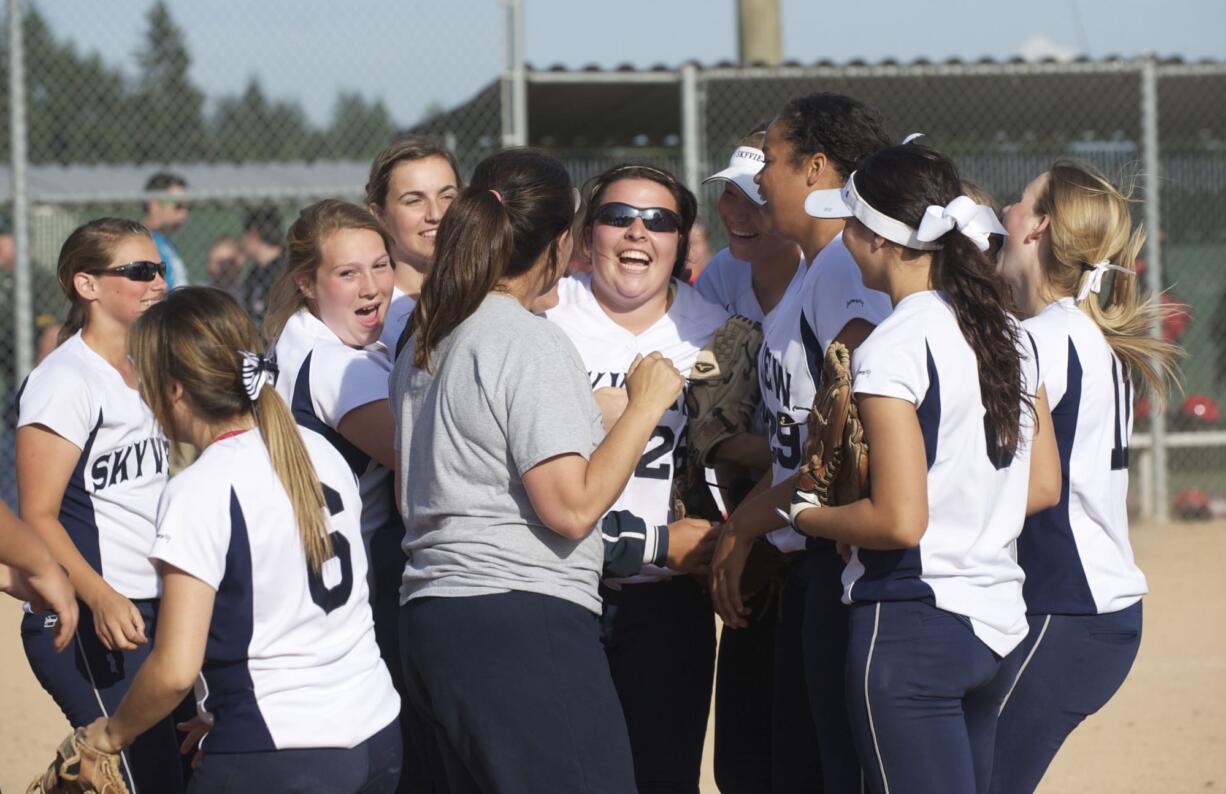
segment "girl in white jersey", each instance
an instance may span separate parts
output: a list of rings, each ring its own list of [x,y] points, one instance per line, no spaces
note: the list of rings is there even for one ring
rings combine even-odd
[[[532,150],[503,151],[482,161],[440,225],[436,258],[411,321],[411,336],[393,371],[392,393],[398,425],[400,503],[407,527],[401,634],[409,696],[431,719],[443,758],[447,790],[464,792],[633,791],[636,784],[625,725],[599,639],[599,580],[604,558],[602,538],[593,528],[624,489],[663,413],[676,402],[683,384],[679,372],[657,352],[632,361],[627,378],[628,406],[605,435],[588,379],[575,348],[557,326],[531,313],[529,306],[554,287],[569,257],[577,194],[560,162]]]
[[[1037,348],[1042,376],[1050,400],[1062,471],[1060,503],[1027,519],[1017,547],[1018,561],[1026,574],[1024,592],[1031,632],[1010,658],[1016,671],[1000,715],[991,791],[1009,794],[1033,792],[1065,738],[1083,719],[1104,706],[1127,677],[1140,644],[1142,597],[1147,591],[1146,578],[1136,566],[1128,537],[1127,494],[1134,374],[1161,399],[1177,375],[1175,346],[1149,333],[1170,309],[1141,301],[1136,289],[1135,262],[1145,240],[1144,231],[1132,227],[1128,200],[1110,181],[1088,165],[1061,160],[1027,186],[1020,200],[1004,210],[1007,239],[999,261]]]
[[[30,374],[18,395],[17,474],[22,518],[37,530],[68,574],[82,603],[78,634],[66,653],[54,653],[55,616],[27,614],[22,623],[22,639],[32,670],[74,727],[85,725],[115,709],[147,655],[156,630],[160,582],[147,554],[154,541],[157,503],[168,478],[170,447],[137,389],[137,378],[127,354],[129,328],[141,314],[163,297],[166,287],[156,245],[143,225],[125,219],[103,218],[74,230],[62,247],[57,270],[60,284],[72,307],[59,344]],[[130,786],[139,791],[178,791],[182,786],[173,723],[165,718],[151,723],[124,756],[122,765]]]
[[[218,289],[190,287],[175,291],[132,329],[131,352],[144,396],[175,441],[191,443],[200,456],[168,485],[158,507],[158,532],[148,556],[163,578],[163,632],[116,712],[91,724],[85,736],[99,748],[115,752],[167,714],[199,678],[199,708],[213,717],[189,792],[395,792],[401,755],[396,696],[375,642],[366,584],[367,565],[360,528],[361,500],[349,464],[325,439],[307,429],[300,431],[272,384],[276,366],[262,355],[254,326],[234,299]]]
[[[863,158],[891,142],[879,113],[859,101],[841,95],[819,93],[792,99],[769,126],[764,142],[764,164],[754,178],[764,202],[762,217],[765,229],[800,246],[806,266],[763,322],[764,340],[757,364],[773,461],[770,475],[758,485],[758,494],[742,503],[726,525],[713,565],[713,598],[727,625],[739,629],[748,623],[739,592],[744,558],[731,552],[739,539],[745,552],[763,536],[782,551],[793,554],[783,590],[776,633],[773,716],[774,728],[772,784],[777,792],[808,790],[822,786],[830,794],[859,791],[862,783],[841,686],[847,634],[847,610],[840,602],[842,561],[831,544],[814,540],[809,545],[776,514],[786,508],[791,498],[790,477],[800,465],[809,411],[820,383],[820,366],[826,346],[835,338],[853,349],[890,310],[887,295],[866,288],[841,238],[842,220],[814,219],[804,211],[804,199],[815,189],[841,184]]]
[[[697,792],[714,669],[714,622],[707,597],[694,578],[683,574],[704,571],[713,538],[708,521],[692,518],[677,519],[673,509],[673,481],[685,441],[686,417],[682,398],[660,418],[628,483],[611,508],[629,511],[645,521],[653,540],[646,544],[644,570],[631,577],[605,579],[603,590],[602,638],[630,736],[638,791]],[[562,279],[557,289],[557,304],[545,314],[564,331],[577,350],[610,426],[626,403],[625,377],[635,358],[658,351],[687,376],[697,355],[729,315],[719,306],[706,300],[679,277],[685,267],[688,238],[697,211],[696,199],[674,176],[651,166],[621,165],[596,176],[587,186],[580,244],[590,253],[592,272]]]
[[[377,639],[398,691],[402,691],[397,633],[398,589],[405,558],[400,550],[405,530],[396,509],[393,490],[394,422],[388,404],[388,380],[392,365],[390,352],[380,340],[393,286],[391,242],[368,209],[330,198],[304,208],[286,236],[286,268],[272,290],[264,337],[275,341],[274,356],[280,372],[275,388],[299,425],[323,436],[341,453],[357,479],[362,499],[361,528],[371,568],[370,586]],[[413,731],[408,710],[401,712],[407,759]],[[423,773],[429,764],[418,758],[405,764],[416,773]]]
[[[1012,550],[1026,514],[1056,503],[1059,466],[1045,394],[1039,383],[1032,343],[1005,309],[1007,298],[987,254],[989,233],[1002,231],[992,211],[965,197],[952,162],[924,146],[889,147],[868,158],[840,190],[817,191],[806,202],[806,210],[818,217],[848,217],[844,238],[868,285],[888,292],[895,308],[853,355],[854,388],[870,449],[871,496],[848,505],[817,509],[815,494],[798,490],[792,509],[793,522],[801,532],[851,545],[851,558],[843,576],[846,601],[852,605],[846,683],[857,747],[871,787],[878,792],[909,790],[959,794],[985,791],[990,778],[996,713],[1007,685],[1001,663],[1027,633],[1020,572]]]
[[[433,257],[438,226],[462,186],[457,163],[453,154],[446,148],[425,138],[410,135],[392,143],[375,156],[365,188],[367,206],[380,222],[390,238],[389,250],[394,268],[395,280],[381,339],[394,357],[399,339],[407,324],[408,317],[416,303]]]

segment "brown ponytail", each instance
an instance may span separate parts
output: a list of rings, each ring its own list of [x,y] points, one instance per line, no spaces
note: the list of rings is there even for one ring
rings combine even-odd
[[[932,288],[944,291],[955,313],[960,330],[975,355],[982,401],[990,423],[996,434],[996,447],[1010,454],[1016,451],[1020,441],[1020,406],[1033,411],[1032,397],[1023,392],[1020,352],[1020,326],[1009,314],[1010,299],[1006,285],[996,274],[993,262],[965,236],[955,231],[940,237],[941,248],[932,253],[930,280]],[[855,187],[870,206],[917,229],[928,205],[944,206],[963,193],[963,184],[951,160],[921,144],[888,147],[870,156],[855,173]]]
[[[1107,271],[1102,298],[1092,293],[1078,305],[1099,327],[1113,351],[1130,370],[1137,373],[1161,406],[1179,375],[1178,360],[1185,352],[1174,343],[1151,336],[1150,329],[1185,308],[1145,299],[1137,285],[1136,262],[1147,238],[1142,227],[1133,228],[1129,207],[1130,199],[1090,165],[1061,159],[1052,166],[1036,201],[1035,212],[1049,217],[1048,245],[1042,249],[1041,262],[1044,278],[1058,295],[1076,296],[1089,279],[1096,263],[1107,261],[1129,272]]]
[[[242,351],[262,353],[263,348],[253,323],[240,305],[223,290],[206,287],[183,287],[168,294],[164,300],[147,309],[132,327],[129,338],[130,353],[140,380],[141,394],[164,429],[174,437],[172,398],[174,384],[181,386],[189,409],[199,418],[214,425],[252,416],[267,448],[273,468],[290,498],[305,556],[316,574],[333,552],[324,512],[325,504],[321,486],[292,415],[271,384],[264,385],[253,407],[242,380]]]
[[[471,183],[454,201],[438,227],[434,263],[424,283],[409,327],[414,338],[414,366],[430,370],[432,352],[457,326],[474,313],[489,292],[502,279],[517,276],[529,271],[542,254],[548,251],[552,270],[565,265],[558,261],[558,239],[572,224],[575,208],[569,175],[559,161],[529,149],[512,149],[488,157],[476,166]]]
[[[57,279],[63,293],[70,304],[68,315],[59,333],[57,344],[61,344],[84,327],[88,319],[88,304],[81,299],[74,284],[75,275],[84,271],[110,266],[113,252],[122,241],[133,236],[150,237],[148,229],[138,222],[123,218],[104,217],[89,222],[75,229],[68,237],[61,248],[57,265]]]

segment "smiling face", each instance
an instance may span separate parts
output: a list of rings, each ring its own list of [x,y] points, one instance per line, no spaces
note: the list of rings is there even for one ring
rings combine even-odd
[[[588,231],[593,273],[592,282],[593,291],[598,301],[607,308],[620,312],[633,311],[655,300],[664,303],[671,274],[677,258],[680,232],[654,232],[647,230],[641,218],[635,218],[629,227],[621,228],[596,222]],[[598,199],[600,205],[618,202],[640,208],[657,207],[679,212],[671,192],[664,186],[648,179],[632,178],[615,181],[604,189]]]
[[[794,241],[800,240],[811,222],[803,207],[805,199],[815,188],[808,178],[809,164],[805,161],[796,164],[796,153],[793,146],[785,137],[784,122],[776,120],[768,127],[763,147],[764,165],[755,177],[760,195],[766,202],[762,209],[764,229]]]
[[[300,281],[298,287],[307,298],[310,310],[348,346],[363,347],[379,339],[392,288],[393,276],[390,259],[381,236],[371,229],[339,229],[325,237],[320,247],[321,263],[315,272],[314,282]]]
[[[458,179],[446,157],[431,156],[420,159],[401,161],[394,166],[389,177],[387,192],[383,207],[373,203],[369,206],[393,240],[393,254],[397,262],[404,262],[421,271],[427,270],[434,253],[436,232],[441,219],[458,194]]]
[[[102,313],[126,328],[130,326],[144,311],[163,297],[166,290],[166,282],[160,274],[151,281],[135,281],[119,275],[92,275],[78,272],[72,280],[79,294],[91,303],[90,314]],[[111,269],[133,262],[142,261],[159,262],[160,257],[157,247],[149,236],[143,234],[124,237],[114,246],[106,268]]]
[[[778,243],[779,239],[767,232],[763,208],[748,198],[741,190],[731,183],[725,183],[724,190],[717,203],[717,211],[728,235],[729,250],[736,259],[749,262],[762,255],[769,243]]]
[[[1002,212],[1003,224],[1008,234],[1005,238],[998,259],[1001,275],[1012,288],[1019,288],[1026,280],[1037,278],[1041,270],[1040,259],[1039,233],[1044,225],[1044,218],[1036,212],[1036,205],[1039,197],[1046,188],[1048,176],[1045,172],[1029,183],[1018,201],[1005,207]]]

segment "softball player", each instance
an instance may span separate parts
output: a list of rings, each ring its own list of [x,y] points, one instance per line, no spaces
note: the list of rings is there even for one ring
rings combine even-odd
[[[683,379],[658,352],[632,362],[626,377],[629,404],[601,442],[601,416],[579,357],[561,329],[528,310],[536,299],[554,287],[569,257],[577,195],[562,164],[535,151],[503,151],[482,161],[440,225],[436,257],[411,321],[408,345],[395,366],[391,388],[397,421],[398,477],[408,556],[402,587],[401,636],[409,697],[433,720],[449,791],[634,791],[635,781],[625,723],[599,642],[601,537],[592,530],[627,485],[661,417],[680,395]],[[409,475],[420,470],[435,473],[430,479]]]
[[[200,707],[214,722],[202,744],[204,755],[193,776],[190,791],[394,792],[399,775],[400,750],[395,693],[375,640],[366,584],[367,566],[360,525],[362,502],[349,463],[320,435],[299,428],[270,383],[276,366],[262,356],[254,327],[238,303],[221,290],[188,287],[177,290],[134,325],[130,347],[144,397],[177,441],[191,443],[201,455],[167,486],[158,507],[157,534],[149,556],[162,575],[164,629],[127,695],[110,718],[102,717],[88,727],[86,737],[103,751],[117,751],[167,714],[200,678]]]
[[[404,536],[404,525],[395,508],[392,471],[394,422],[388,404],[388,380],[393,362],[381,339],[394,276],[384,229],[364,207],[336,200],[325,200],[305,208],[288,232],[286,268],[272,291],[265,336],[275,340],[274,354],[280,373],[275,388],[299,425],[325,437],[342,455],[357,478],[362,499],[361,528],[371,570],[370,588],[378,643],[398,690],[402,692],[397,624],[399,582],[405,559],[399,548]],[[403,710],[401,729],[406,742],[406,774],[425,774],[427,761],[407,755],[420,747],[407,745],[414,734],[410,710]]]
[[[766,229],[800,246],[808,266],[763,322],[764,339],[758,370],[773,458],[771,479],[759,485],[760,498],[746,499],[727,524],[713,568],[715,604],[727,624],[738,628],[745,625],[739,587],[743,559],[728,556],[736,537],[751,542],[763,534],[784,552],[805,550],[807,541],[775,514],[791,501],[790,478],[802,462],[809,412],[817,391],[825,347],[836,339],[853,348],[890,312],[888,296],[866,287],[841,238],[842,220],[813,218],[804,211],[804,200],[814,189],[841,184],[863,158],[890,143],[879,113],[853,99],[833,94],[815,94],[790,101],[768,128],[764,144],[765,164],[755,178],[764,201],[763,218]],[[793,559],[784,588],[775,654],[773,781],[776,791],[807,790],[822,784],[828,792],[858,792],[862,782],[841,686],[846,640],[846,609],[840,604],[842,563],[832,544],[813,540],[805,553]]]
[[[668,550],[676,554],[683,524],[694,525],[693,518],[674,523],[673,481],[685,441],[686,419],[684,401],[680,399],[660,418],[626,487],[611,508],[628,511],[645,520],[650,532],[667,531],[663,541],[650,544],[659,551],[639,575],[604,582],[603,641],[628,728],[639,791],[697,791],[714,673],[714,622],[707,597],[695,579],[665,565]],[[590,252],[593,272],[563,279],[558,286],[558,304],[545,315],[565,332],[579,353],[593,390],[624,394],[625,374],[635,358],[658,351],[686,377],[699,352],[729,316],[721,307],[706,300],[675,275],[685,267],[687,236],[696,213],[696,198],[671,175],[647,166],[618,166],[596,177],[589,187],[581,243]],[[709,525],[702,521],[699,529],[704,535]]]
[[[714,770],[717,786],[725,793],[769,791],[771,776],[771,704],[773,688],[774,649],[779,600],[775,588],[768,587],[746,600],[751,611],[745,629],[724,628],[719,639],[715,691],[715,733]],[[793,281],[803,280],[806,268],[797,244],[765,230],[761,197],[753,180],[765,160],[762,151],[765,131],[756,131],[742,138],[727,167],[704,181],[722,187],[716,206],[728,237],[729,247],[717,253],[694,285],[700,294],[734,312],[761,323],[779,303]],[[741,449],[742,458],[756,481],[771,470],[773,456],[765,443],[757,460]],[[765,414],[760,409],[754,419],[754,432],[765,440],[767,429]]]
[[[433,257],[438,226],[462,186],[455,157],[449,150],[423,138],[411,136],[396,141],[375,156],[365,188],[367,206],[382,225],[391,241],[389,247],[395,274],[395,279],[381,340],[394,357],[398,342],[419,294]]]
[[[1098,711],[1124,682],[1137,652],[1141,633],[1141,597],[1148,591],[1145,577],[1135,564],[1129,540],[1126,502],[1134,372],[1159,396],[1177,376],[1175,346],[1149,336],[1148,329],[1165,314],[1158,305],[1141,302],[1135,284],[1135,261],[1144,243],[1144,231],[1132,228],[1128,199],[1095,169],[1061,160],[1029,184],[1020,200],[1004,210],[1008,235],[999,261],[1035,341],[1052,412],[1062,471],[1060,503],[1027,519],[1017,547],[1018,560],[1026,574],[1024,593],[1031,632],[1010,658],[1013,675],[1000,715],[991,791],[1007,794],[1033,792],[1065,738],[1085,717]]]
[[[851,544],[851,557],[843,576],[846,602],[852,605],[846,678],[848,701],[860,756],[874,791],[926,790],[957,793],[984,791],[990,779],[996,714],[1007,684],[1001,662],[1027,634],[1021,572],[1012,550],[1026,513],[1056,503],[1059,465],[1045,394],[1039,384],[1033,342],[1005,310],[1006,300],[987,254],[989,234],[1003,232],[992,211],[961,195],[961,183],[950,160],[923,146],[912,145],[887,148],[868,158],[840,190],[815,191],[805,208],[816,217],[848,217],[844,238],[868,285],[888,293],[895,308],[853,355],[854,387],[871,455],[872,496],[845,506],[815,509],[816,496],[799,491],[791,511],[796,527],[807,534]]]
[[[156,570],[146,557],[154,539],[157,502],[168,479],[170,446],[136,389],[137,378],[127,357],[128,331],[134,321],[165,294],[164,265],[146,228],[132,221],[104,217],[76,229],[62,246],[57,269],[58,279],[71,307],[60,345],[30,373],[18,397],[17,472],[22,518],[35,528],[67,572],[83,605],[76,637],[65,653],[56,653],[57,620],[53,615],[27,614],[22,623],[22,641],[32,669],[74,728],[113,712],[147,655],[156,631],[160,585]],[[174,727],[169,719],[152,720],[123,756],[123,771],[135,791],[178,791],[182,785]]]

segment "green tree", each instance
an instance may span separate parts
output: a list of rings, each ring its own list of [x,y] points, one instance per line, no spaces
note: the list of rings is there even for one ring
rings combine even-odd
[[[141,72],[136,85],[134,110],[131,131],[137,160],[170,161],[193,161],[202,159],[206,153],[203,92],[193,83],[189,75],[191,61],[182,31],[172,18],[163,0],[157,0],[148,12],[145,42],[137,57]]]
[[[396,127],[382,101],[367,102],[359,93],[341,93],[335,104],[331,124],[325,135],[325,144],[322,156],[337,159],[365,159],[374,155],[392,137]]]
[[[258,79],[253,77],[241,96],[222,98],[212,122],[215,159],[231,162],[293,160],[312,157],[317,144],[301,108],[296,103],[268,100]]]

